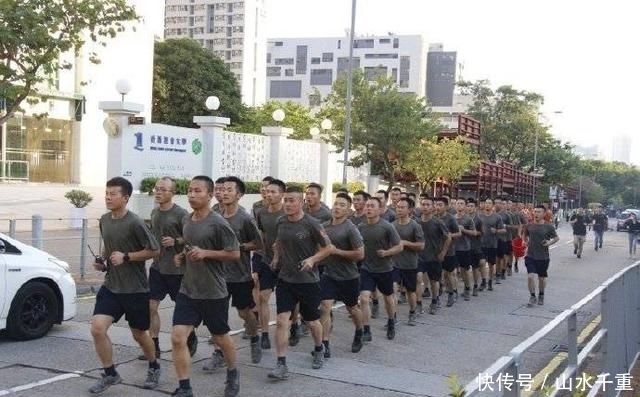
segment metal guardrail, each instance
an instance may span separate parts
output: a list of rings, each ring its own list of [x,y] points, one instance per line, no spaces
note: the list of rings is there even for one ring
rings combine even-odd
[[[84,280],[87,273],[86,264],[92,262],[88,250],[89,242],[96,244],[93,248],[96,252],[102,251],[102,240],[100,234],[93,229],[93,233],[90,233],[90,223],[98,220],[83,218],[45,218],[40,215],[34,215],[30,218],[20,219],[16,218],[8,219],[0,219],[0,224],[8,224],[8,231],[1,226],[0,231],[4,232],[10,237],[23,242],[41,250],[44,250],[57,257],[68,262],[76,273],[80,275],[80,280]],[[45,222],[61,223],[75,221],[76,227],[48,230],[44,229]],[[29,222],[31,226],[24,228],[17,228],[19,223]],[[46,235],[58,234],[54,237],[44,237]],[[74,247],[73,241],[77,242]]]
[[[545,326],[517,346],[506,356],[502,356],[465,387],[465,397],[490,396],[519,397],[530,388],[531,384],[523,381],[531,377],[523,377],[521,371],[523,354],[566,322],[567,357],[562,372],[554,379],[554,385],[565,384],[567,379],[573,379],[585,363],[590,354],[600,347],[603,356],[601,368],[596,381],[591,382],[587,397],[593,397],[600,393],[607,397],[619,396],[623,390],[611,378],[628,373],[640,357],[640,262],[636,262],[617,273],[569,309],[565,310]],[[578,350],[578,336],[577,317],[579,311],[599,297],[601,306],[601,318],[600,329],[588,338],[582,349]],[[485,388],[487,380],[511,380],[510,387],[501,387]],[[553,397],[566,390],[557,388],[548,391],[547,396]]]

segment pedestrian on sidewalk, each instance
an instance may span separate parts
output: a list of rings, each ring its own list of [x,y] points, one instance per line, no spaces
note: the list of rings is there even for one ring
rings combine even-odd
[[[571,216],[569,222],[572,226],[573,232],[574,242],[573,240],[574,248],[574,253],[578,258],[582,258],[581,257],[583,250],[583,246],[586,239],[587,227],[587,219],[584,213],[584,209],[579,208],[576,213]]]
[[[602,249],[604,232],[608,229],[608,220],[607,216],[603,212],[603,208],[600,204],[596,209],[596,211],[592,218],[594,235],[595,235],[594,242],[596,251]]]
[[[624,224],[628,232],[629,250],[629,257],[633,259],[636,255],[636,251],[637,241],[640,236],[640,222],[637,218],[637,216],[635,213],[631,213],[629,219],[626,220]]]

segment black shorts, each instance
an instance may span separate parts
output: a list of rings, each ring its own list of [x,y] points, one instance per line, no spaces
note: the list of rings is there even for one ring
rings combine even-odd
[[[377,288],[383,295],[387,296],[392,295],[394,291],[393,284],[393,271],[391,271],[380,273],[374,273],[362,268],[360,271],[360,291],[367,291],[374,292]]]
[[[211,334],[219,336],[227,334],[230,330],[228,323],[228,298],[214,299],[192,299],[180,292],[177,296],[173,316],[173,325],[190,325],[196,327],[203,322]]]
[[[511,254],[512,250],[511,241],[506,241],[498,240],[498,243],[496,253],[497,257],[502,257]]]
[[[534,259],[530,257],[525,257],[524,261],[526,269],[527,269],[527,273],[532,274],[530,273],[536,274],[540,277],[548,277],[548,271],[550,260],[548,259],[540,260]]]
[[[496,248],[488,247],[483,247],[482,250],[483,248],[484,255],[488,264],[490,264],[495,265],[497,260],[497,250]]]
[[[261,291],[266,290],[274,290],[278,280],[278,273],[272,270],[269,265],[263,262],[260,266],[258,272],[259,286]]]
[[[458,262],[458,266],[464,270],[467,270],[471,268],[472,262],[471,251],[456,251],[456,257]]]
[[[445,271],[450,272],[454,272],[458,264],[457,257],[454,255],[450,256],[445,256],[444,260],[442,264],[442,269]]]
[[[278,279],[276,290],[276,308],[278,314],[293,311],[298,303],[300,304],[300,313],[304,321],[314,321],[320,319],[320,314],[319,307],[322,299],[321,296],[320,283],[291,283]]]
[[[442,263],[435,261],[419,261],[419,269],[424,273],[426,273],[430,281],[440,281],[442,277]]]
[[[392,272],[392,276],[393,282],[400,285],[402,282],[400,271],[397,267],[394,266]]]
[[[153,267],[149,269],[150,300],[162,301],[168,294],[172,300],[175,301],[182,281],[183,275],[175,274],[163,274]]]
[[[102,286],[97,293],[96,298],[93,315],[107,315],[112,317],[114,323],[118,322],[123,315],[131,328],[144,331],[149,329],[150,321],[149,298],[149,293],[136,293],[118,294],[114,293],[104,286]]]
[[[253,280],[243,282],[227,282],[226,284],[229,295],[228,294],[228,299],[231,300],[231,305],[239,310],[243,310],[249,308],[251,309],[256,306],[253,297],[253,292],[254,284]]]
[[[471,251],[470,255],[471,257],[471,265],[473,269],[476,269],[480,267],[480,265],[481,261],[485,259],[484,253],[475,251]]]
[[[331,300],[342,301],[348,307],[352,307],[358,305],[359,289],[359,277],[351,280],[335,280],[329,277],[326,274],[321,276],[320,282],[321,294],[322,300]]]
[[[251,269],[252,273],[258,273],[259,270],[262,265],[263,259],[263,255],[254,251],[251,255]]]
[[[417,278],[418,268],[414,269],[399,269],[398,271],[401,282],[408,292],[415,292],[417,288]]]

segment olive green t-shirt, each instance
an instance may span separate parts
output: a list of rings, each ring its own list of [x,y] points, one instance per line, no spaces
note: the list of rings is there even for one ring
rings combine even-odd
[[[462,252],[471,250],[471,243],[470,236],[464,233],[462,233],[460,237],[455,238],[453,243],[455,251],[462,251]],[[475,225],[473,220],[466,214],[456,218],[460,231],[465,230],[475,230]]]
[[[458,223],[454,215],[452,215],[450,209],[442,215],[438,217],[445,225],[449,233],[454,234],[460,232],[459,228]],[[446,256],[455,256],[455,245],[453,241],[449,246],[448,252],[447,252]],[[454,213],[455,215],[455,210]]]
[[[420,260],[424,262],[434,262],[438,261],[438,256],[442,250],[448,235],[448,230],[442,221],[435,217],[433,217],[425,221],[420,218],[419,224],[422,228],[425,242],[425,247],[423,251],[419,253]]]
[[[254,242],[259,246],[261,245],[261,238],[257,227],[252,217],[248,214],[240,209],[232,217],[224,217],[233,230],[240,244]],[[225,278],[227,282],[246,282],[251,280],[251,274],[250,251],[241,251],[240,260],[231,262],[224,262],[225,268]]]
[[[276,239],[279,251],[279,278],[289,283],[314,283],[319,282],[318,267],[315,265],[312,271],[299,271],[299,264],[304,260],[314,255],[318,252],[318,246],[323,247],[327,246],[331,244],[326,232],[318,220],[307,214],[305,214],[299,221],[290,221],[287,216],[283,216],[278,219],[276,225],[277,235]]]
[[[381,249],[386,250],[400,243],[400,237],[392,224],[385,220],[380,218],[378,222],[374,224],[369,224],[366,220],[357,226],[363,238],[365,250],[365,256],[363,268],[373,273],[385,273],[393,270],[393,261],[390,256],[384,257],[379,257],[377,251]]]
[[[224,266],[222,262],[214,259],[208,259],[193,262],[186,258],[185,270],[180,289],[181,293],[193,299],[221,299],[227,297],[228,293],[224,276]],[[192,220],[192,215],[187,216],[184,220],[183,236],[186,244],[208,250],[239,251],[239,244],[235,234],[227,221],[220,215],[212,211],[206,218],[196,221]]]
[[[328,221],[332,219],[331,210],[326,206],[327,205],[321,204],[317,210],[312,212],[310,208],[305,206],[303,211],[316,219],[320,222],[323,223]]]
[[[541,242],[557,237],[557,234],[555,228],[552,224],[547,223],[543,224],[531,223],[524,226],[528,237],[528,247],[526,256],[536,260],[546,260],[550,259],[549,254],[549,246],[543,246]]]
[[[341,223],[336,225],[331,224],[331,221],[324,223],[323,225],[331,242],[336,248],[346,251],[353,251],[363,246],[362,237],[357,227],[348,219]],[[334,280],[352,280],[359,277],[359,273],[356,262],[350,260],[341,256],[335,255],[331,255],[320,263],[325,266],[324,274]]]
[[[408,223],[403,225],[399,223],[399,219],[397,219],[392,223],[402,240],[413,242],[425,242],[423,231],[419,224],[411,218]],[[418,263],[418,257],[419,251],[412,250],[405,247],[400,253],[395,256],[393,260],[396,268],[401,269],[417,269]]]
[[[276,223],[279,218],[284,215],[283,208],[275,212],[271,212],[267,209],[264,209],[258,212],[257,223],[259,229],[263,234],[264,248],[263,253],[264,251],[263,263],[270,264],[273,259],[273,245],[276,239]]]
[[[99,225],[104,244],[103,257],[108,258],[115,251],[126,253],[136,252],[146,249],[157,250],[159,245],[144,221],[130,210],[122,218],[114,219],[109,211],[100,218]],[[110,265],[104,279],[104,286],[112,292],[124,294],[148,292],[148,279],[144,261],[129,261],[117,266]]]
[[[151,266],[162,274],[175,275],[180,275],[184,273],[184,267],[174,265],[174,256],[183,250],[183,245],[177,244],[172,247],[164,247],[161,245],[162,237],[171,237],[175,239],[182,236],[183,225],[182,220],[189,214],[185,209],[174,203],[170,209],[163,211],[158,208],[154,208],[151,213],[151,229],[155,238],[160,245],[160,252],[159,256],[155,258]]]

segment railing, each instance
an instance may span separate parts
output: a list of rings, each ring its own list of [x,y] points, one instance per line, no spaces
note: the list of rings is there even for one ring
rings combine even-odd
[[[3,171],[0,175],[0,179],[5,180],[20,180],[29,181],[29,162],[25,161],[11,160],[0,160],[0,166]]]
[[[95,252],[101,252],[102,242],[98,227],[97,219],[44,218],[40,215],[35,215],[30,218],[20,219],[0,219],[0,231],[15,239],[47,252],[69,263],[72,274],[83,281],[88,274],[97,273],[91,269],[87,269],[86,265],[93,261],[88,249],[89,244]],[[76,227],[68,227],[71,222],[79,225]]]
[[[613,379],[627,375],[640,356],[640,262],[636,262],[610,278],[592,292],[570,308],[561,313],[540,330],[517,346],[506,356],[502,356],[465,387],[466,397],[491,396],[519,397],[523,395],[532,395],[534,391],[532,377],[523,370],[523,356],[531,351],[533,346],[540,343],[551,336],[562,324],[566,323],[566,333],[563,339],[566,341],[566,358],[560,371],[554,379],[553,385],[547,384],[548,388],[543,394],[550,397],[558,396],[563,391],[572,391],[571,387],[567,388],[567,382],[582,377],[580,371],[589,359],[600,347],[601,357],[598,376],[587,383],[587,397],[602,395],[608,397],[619,396],[626,385],[624,379]],[[588,306],[598,302],[598,296],[600,305],[600,329],[596,331],[594,325],[598,325],[598,317],[592,318],[589,323],[592,327],[583,329],[588,335],[580,342],[578,322],[578,315]],[[501,380],[503,384],[495,384],[496,379]],[[504,384],[505,380],[511,380],[509,385]],[[583,381],[582,386],[581,392],[586,387]]]

